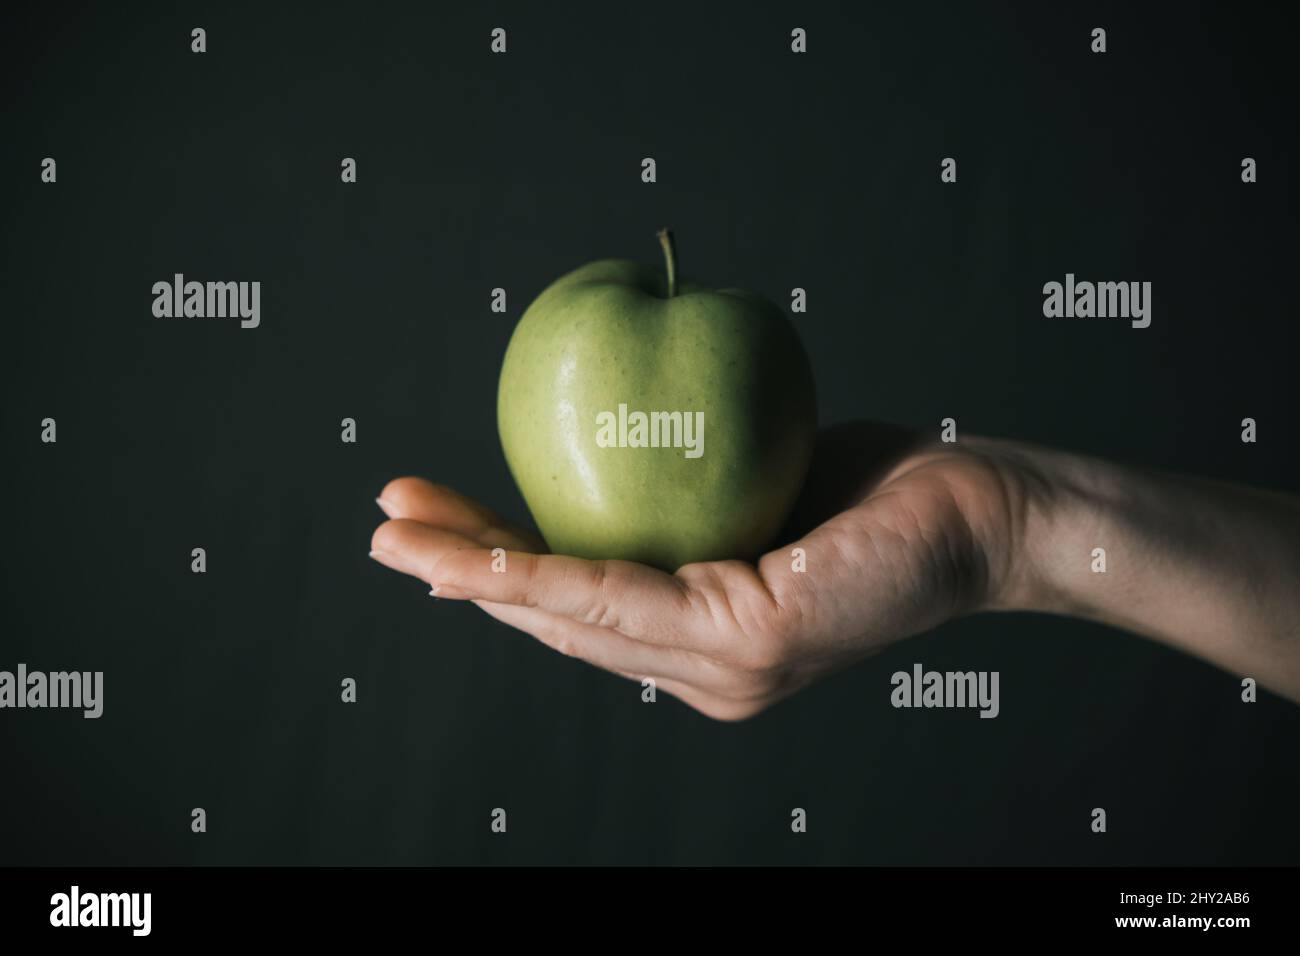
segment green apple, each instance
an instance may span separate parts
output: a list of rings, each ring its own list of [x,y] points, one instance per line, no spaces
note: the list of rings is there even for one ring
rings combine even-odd
[[[632,560],[671,570],[696,561],[755,558],[780,530],[805,480],[816,432],[816,400],[811,368],[797,334],[780,310],[757,294],[735,289],[712,290],[677,278],[675,248],[669,231],[660,232],[667,274],[627,260],[591,262],[554,282],[526,309],[509,342],[499,383],[498,427],[507,463],[551,551],[584,557]]]

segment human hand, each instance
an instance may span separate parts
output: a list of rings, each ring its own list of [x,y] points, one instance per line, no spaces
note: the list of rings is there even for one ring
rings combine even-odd
[[[1018,576],[1014,560],[1029,486],[1020,467],[993,442],[933,443],[893,426],[862,423],[822,431],[803,494],[790,521],[785,544],[751,564],[740,560],[688,564],[672,574],[627,561],[591,561],[549,553],[537,535],[511,526],[490,509],[453,491],[413,477],[392,480],[377,501],[389,518],[372,536],[372,556],[384,565],[427,581],[439,597],[471,600],[483,610],[561,652],[638,681],[645,678],[710,717],[726,720],[746,719],[815,680],[895,642],[956,616],[1001,603]],[[505,573],[493,572],[493,548],[505,548]]]

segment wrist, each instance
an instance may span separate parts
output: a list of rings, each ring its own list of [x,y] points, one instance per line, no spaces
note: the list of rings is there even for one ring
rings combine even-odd
[[[1028,611],[1073,615],[1079,611],[1078,571],[1087,572],[1093,546],[1087,543],[1097,538],[1103,510],[1097,504],[1104,478],[1096,461],[1023,443],[984,439],[976,451],[991,461],[1000,485],[999,531],[988,536],[988,587],[981,610]]]

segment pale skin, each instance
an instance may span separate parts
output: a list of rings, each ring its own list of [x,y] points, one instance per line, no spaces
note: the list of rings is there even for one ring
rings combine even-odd
[[[647,679],[710,718],[745,720],[818,679],[899,641],[961,616],[987,611],[1036,611],[1094,620],[1162,642],[1300,702],[1300,499],[1278,493],[1154,472],[1003,440],[970,438],[947,444],[887,425],[859,422],[822,431],[808,481],[782,544],[757,560],[690,564],[672,574],[625,561],[591,561],[548,553],[541,539],[449,488],[411,477],[390,481],[377,501],[389,518],[372,535],[373,558],[425,582],[436,597],[472,601],[487,613],[565,654],[637,681]],[[495,548],[505,549],[505,573],[492,570]],[[1105,549],[1106,572],[1097,572],[1096,548]],[[805,570],[797,571],[795,549],[802,549]]]

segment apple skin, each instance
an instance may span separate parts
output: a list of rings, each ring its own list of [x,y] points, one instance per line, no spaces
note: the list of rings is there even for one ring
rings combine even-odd
[[[498,429],[509,468],[550,550],[587,558],[637,561],[670,571],[698,561],[756,558],[781,529],[805,480],[816,433],[816,402],[812,370],[797,333],[779,309],[757,294],[734,289],[712,291],[692,282],[680,282],[672,298],[663,273],[630,260],[603,260],[580,267],[547,287],[522,316],[508,345],[499,382]],[[617,411],[621,403],[630,411],[704,412],[703,454],[687,459],[682,448],[599,447],[597,414]]]

